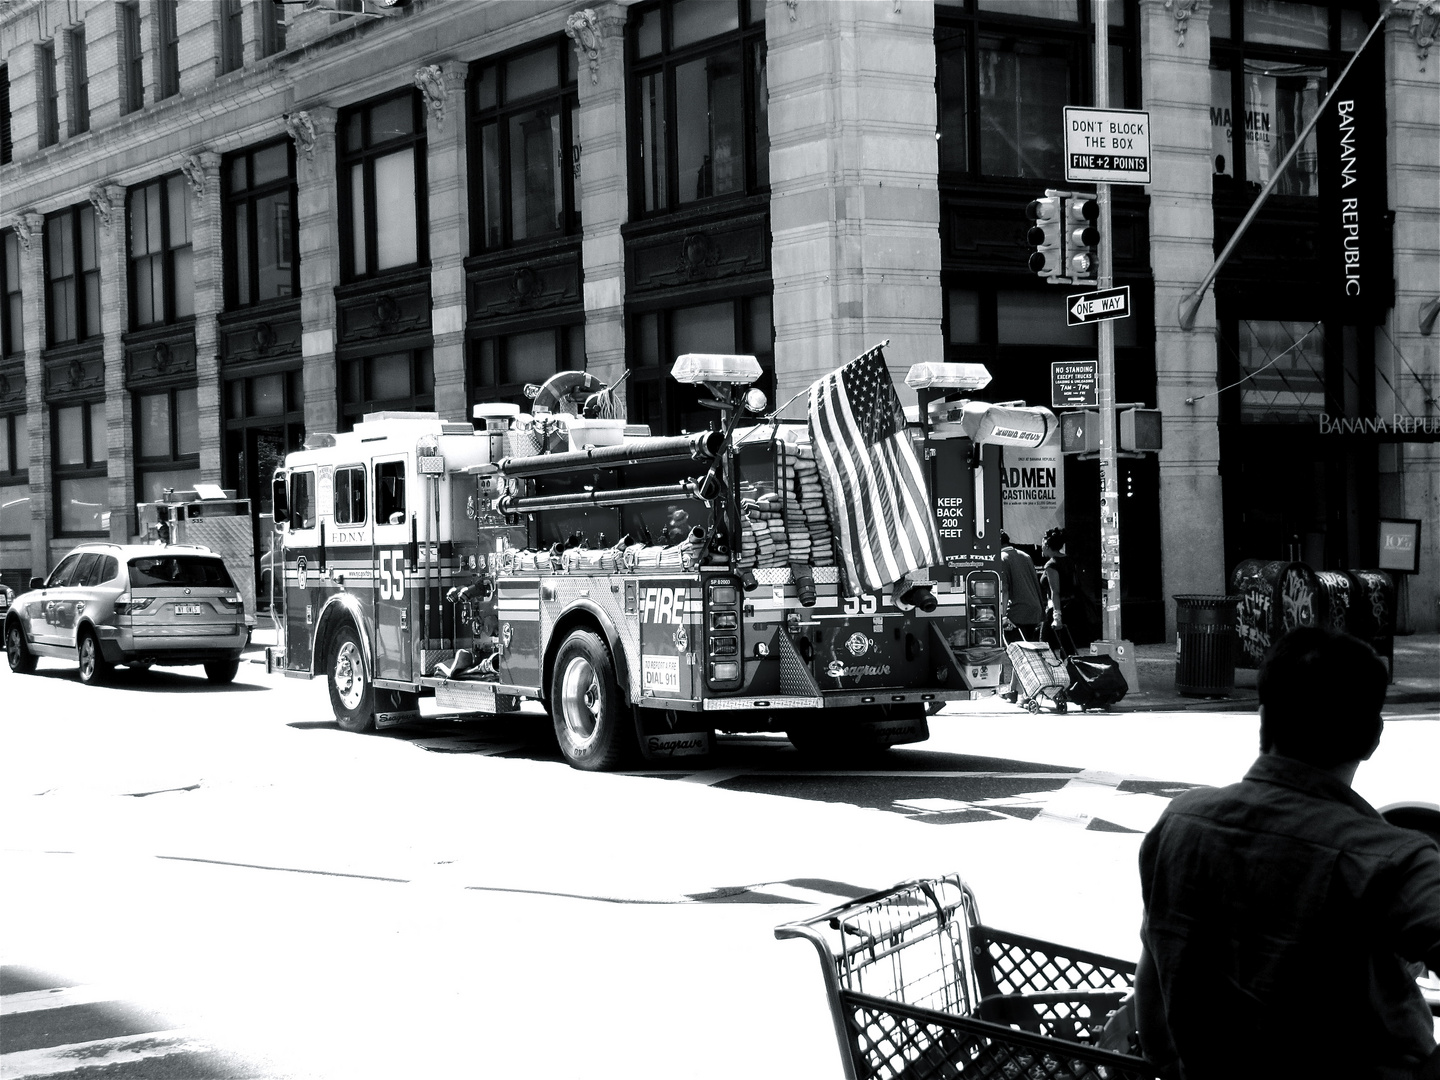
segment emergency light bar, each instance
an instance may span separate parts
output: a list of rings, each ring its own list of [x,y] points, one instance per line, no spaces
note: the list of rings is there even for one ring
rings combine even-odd
[[[915,390],[930,388],[974,390],[983,388],[991,382],[992,377],[985,365],[976,363],[937,363],[927,362],[911,366],[905,378],[906,385]]]
[[[723,383],[742,385],[750,385],[760,378],[763,369],[754,355],[686,353],[678,357],[670,373],[677,382],[684,384]]]

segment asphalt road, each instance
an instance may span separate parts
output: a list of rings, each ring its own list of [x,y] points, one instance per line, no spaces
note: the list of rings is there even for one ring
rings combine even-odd
[[[111,686],[83,688],[67,666],[45,659],[33,677],[0,670],[0,812],[6,825],[0,859],[0,1077],[257,1077],[839,1077],[840,1063],[815,953],[802,942],[776,942],[772,928],[905,878],[962,872],[990,924],[1133,959],[1140,909],[1134,864],[1140,838],[1171,796],[1195,784],[1224,783],[1244,772],[1256,750],[1255,716],[1232,712],[1028,715],[1008,706],[963,706],[932,720],[931,742],[894,751],[863,770],[822,771],[775,737],[728,737],[711,758],[664,771],[596,776],[569,770],[549,743],[540,716],[460,724],[441,717],[399,732],[353,737],[333,727],[323,684],[284,680],[248,663],[234,687],[212,688],[198,669],[117,673]],[[1376,805],[1407,799],[1440,802],[1432,767],[1440,747],[1436,716],[1396,717],[1356,787]]]

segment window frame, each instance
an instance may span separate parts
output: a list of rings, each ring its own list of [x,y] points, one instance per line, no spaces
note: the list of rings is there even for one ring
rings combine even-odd
[[[522,392],[527,380],[499,382],[499,375],[508,358],[504,355],[511,338],[550,330],[555,336],[554,354],[556,365],[552,374],[568,371],[585,371],[588,363],[584,345],[584,321],[571,319],[557,324],[512,328],[473,337],[469,343],[467,388],[470,404],[507,402],[520,405],[523,411],[529,411],[529,403]],[[494,381],[486,382],[487,366],[494,366]],[[579,330],[579,357],[576,353],[574,333]],[[484,355],[487,347],[493,352],[489,358]]]
[[[46,330],[48,347],[86,342],[102,336],[102,326],[90,327],[89,295],[93,288],[97,314],[102,321],[104,316],[100,309],[99,225],[94,207],[87,201],[45,216],[43,253],[46,288]],[[70,277],[57,276],[54,271],[50,242],[52,225],[59,225],[66,218],[70,219],[73,272]],[[55,319],[59,306],[54,295],[54,288],[60,281],[73,281],[71,318],[75,327],[75,336],[63,339],[57,338]],[[87,221],[92,235],[90,245],[95,261],[93,268],[84,265],[84,243],[83,230]]]
[[[155,389],[136,390],[132,392],[132,413],[135,479],[137,498],[143,498],[144,480],[148,474],[163,472],[200,471],[200,418],[197,392],[196,413],[196,448],[194,453],[184,454],[179,453],[180,439],[176,401],[176,393],[184,391],[198,392],[194,383],[182,383],[176,385]],[[166,455],[141,456],[141,398],[163,396],[168,413],[168,445]]]
[[[763,4],[757,19],[753,0],[729,0],[738,8],[739,22],[737,30],[723,32],[678,48],[673,45],[673,12],[677,0],[661,0],[630,9],[626,30],[627,152],[629,159],[631,221],[640,221],[755,196],[769,191],[768,160],[769,144],[768,103],[757,100],[756,54],[769,65]],[[741,68],[741,113],[739,124],[744,136],[744,178],[739,190],[681,200],[675,71],[686,64],[733,49],[739,51]],[[647,208],[647,196],[642,91],[643,80],[658,74],[661,78],[665,124],[664,198]],[[643,19],[658,11],[660,19],[660,50],[642,59],[638,40]],[[767,116],[763,151],[767,158],[762,182],[760,168],[759,114],[763,111]]]
[[[120,5],[119,25],[120,29],[122,56],[121,68],[122,80],[121,109],[122,115],[142,110],[145,104],[144,69],[144,53],[138,0],[128,0]]]
[[[38,113],[37,125],[39,146],[44,149],[57,144],[59,140],[58,93],[58,75],[55,42],[53,38],[36,44],[37,89],[36,93]]]
[[[256,6],[259,19],[259,35],[260,53],[262,57],[270,57],[286,50],[286,35],[285,6],[273,3],[263,3]]]
[[[470,176],[477,178],[471,185],[471,251],[475,254],[504,250],[576,235],[581,231],[581,209],[576,200],[580,146],[578,140],[578,75],[573,49],[564,37],[533,44],[471,65],[467,87]],[[570,165],[563,178],[559,195],[561,226],[558,230],[516,240],[514,235],[511,151],[508,126],[513,118],[541,107],[557,109],[560,120],[560,140]],[[548,49],[555,49],[558,77],[554,86],[544,91],[506,101],[505,75],[508,64]],[[483,132],[492,122],[497,129],[499,189],[495,194],[500,210],[500,239],[492,244],[486,233],[486,207],[488,200]],[[482,107],[479,98],[484,74],[493,70],[495,81],[495,105]]]
[[[23,489],[29,502],[29,449],[28,433],[25,429],[28,422],[28,415],[24,410],[0,414],[0,441],[3,441],[6,452],[0,474],[0,504],[6,502],[8,491]],[[17,468],[17,450],[23,446],[27,451],[25,468]],[[6,533],[0,530],[0,537],[29,537],[29,528],[24,533]]]
[[[0,63],[0,165],[11,163],[13,155],[13,142],[11,118],[10,82],[7,63]]]
[[[1088,0],[1077,0],[1077,18],[1073,21],[981,10],[972,2],[935,5],[937,144],[943,143],[948,87],[944,84],[942,54],[958,49],[963,53],[965,87],[959,110],[964,119],[964,168],[945,168],[943,146],[939,146],[941,184],[985,179],[1063,182],[1063,174],[1041,177],[1018,176],[989,170],[983,158],[979,55],[984,38],[1007,37],[1031,46],[1051,47],[1065,52],[1069,67],[1067,105],[1078,106],[1094,103],[1094,35],[1093,8]],[[1138,58],[1138,11],[1135,0],[1111,0],[1123,14],[1123,22],[1107,26],[1107,42],[1112,53],[1118,46],[1124,60],[1121,76],[1123,101],[1109,101],[1110,109],[1137,108],[1140,101]],[[1063,167],[1063,139],[1059,147]],[[946,45],[957,38],[959,45]]]
[[[338,173],[337,179],[342,283],[348,283],[372,279],[429,263],[427,164],[428,135],[425,110],[418,90],[404,89],[342,110],[337,121]],[[378,241],[375,186],[375,162],[406,147],[410,147],[415,184],[416,256],[414,262],[378,269]],[[372,142],[370,136],[371,118],[376,110],[402,97],[409,100],[412,112],[412,132],[379,143]],[[354,246],[354,194],[351,189],[352,169],[361,166],[364,214],[365,271],[357,273]],[[362,146],[352,147],[347,144],[351,117],[359,115]]]
[[[297,162],[293,141],[287,138],[250,147],[226,156],[222,163],[223,238],[222,243],[225,264],[224,307],[226,311],[249,309],[268,302],[297,299],[301,293],[299,242]],[[289,249],[291,256],[291,291],[288,297],[260,298],[258,285],[259,271],[259,239],[255,203],[284,191],[287,195],[289,208]],[[257,185],[253,183],[255,155],[280,145],[286,146],[287,172],[285,177]],[[251,296],[247,303],[240,300],[241,273],[239,266],[240,251],[236,225],[236,207],[246,205],[250,224],[245,261]],[[241,192],[233,188],[234,165],[244,159],[248,185]]]
[[[220,37],[218,61],[220,74],[225,75],[241,69],[244,65],[243,6],[240,0],[220,0],[218,7]]]
[[[0,230],[0,357],[16,357],[25,355],[22,276],[20,269],[20,244],[18,235],[14,229]],[[13,276],[9,265],[12,259],[15,265]]]
[[[332,481],[332,522],[334,526],[363,527],[369,524],[369,507],[368,470],[363,462],[349,462],[335,466]],[[341,474],[349,474],[350,505],[345,508],[345,517],[341,517]],[[359,519],[352,519],[349,515],[353,509],[354,495],[358,491],[361,502]],[[358,485],[353,476],[357,471],[360,475]]]
[[[318,507],[318,470],[314,465],[290,469],[286,477],[287,504],[290,510],[290,528],[305,530],[316,528],[319,520]],[[308,504],[311,515],[309,521],[300,519],[300,512]],[[305,487],[305,498],[303,502],[298,496],[297,487]]]
[[[52,473],[54,493],[53,504],[53,519],[56,536],[94,536],[107,534],[103,527],[90,530],[65,530],[63,515],[62,484],[67,481],[101,478],[108,478],[108,440],[105,455],[97,459],[92,437],[95,411],[97,407],[108,424],[106,401],[102,398],[91,397],[73,401],[56,402],[49,406],[52,432],[58,430],[58,415],[60,410],[77,407],[81,408],[83,441],[85,462],[78,464],[63,464],[59,463],[60,439],[52,434]],[[109,513],[108,498],[105,512]]]
[[[68,29],[67,48],[70,69],[69,132],[71,138],[90,131],[90,109],[88,93],[88,64],[86,30],[83,21]]]
[[[157,101],[176,96],[180,90],[178,12],[178,0],[154,0],[154,14],[156,19],[157,53]]]
[[[337,393],[339,412],[339,430],[348,431],[361,422],[367,413],[385,410],[434,412],[434,374],[433,347],[424,346],[371,352],[343,357],[338,364]],[[379,398],[371,396],[373,365],[378,361],[401,356],[409,358],[409,394],[397,397]],[[350,388],[352,365],[359,365],[360,395],[352,400],[347,395]]]
[[[153,178],[128,189],[126,200],[126,236],[127,280],[129,299],[129,327],[133,330],[194,320],[193,314],[176,316],[176,287],[175,257],[177,252],[187,249],[193,250],[193,223],[186,183],[181,173],[176,172]],[[160,252],[149,251],[139,256],[134,255],[134,203],[150,188],[157,186],[160,191]],[[142,324],[138,320],[137,264],[143,260],[154,262],[157,258],[163,274],[162,291],[163,316]],[[183,203],[186,220],[191,223],[191,235],[182,244],[173,244],[171,234],[171,190],[178,190]]]

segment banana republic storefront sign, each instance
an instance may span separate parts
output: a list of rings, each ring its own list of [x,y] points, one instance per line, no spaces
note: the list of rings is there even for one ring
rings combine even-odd
[[[1356,63],[1319,126],[1321,167],[1321,243],[1318,248],[1328,309],[1344,322],[1372,324],[1382,319],[1394,301],[1390,216],[1386,204],[1385,159],[1385,123],[1381,93],[1383,86],[1383,51],[1373,41]]]

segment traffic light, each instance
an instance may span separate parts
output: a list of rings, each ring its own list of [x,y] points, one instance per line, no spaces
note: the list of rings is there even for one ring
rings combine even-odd
[[[1121,411],[1119,415],[1119,447],[1122,451],[1143,452],[1152,452],[1162,450],[1162,415],[1159,409],[1130,408]]]
[[[1060,417],[1061,425],[1061,448],[1063,454],[1069,454],[1099,452],[1100,446],[1100,415],[1098,411],[1083,411],[1062,413]]]
[[[1096,283],[1099,268],[1097,248],[1100,240],[1100,233],[1095,223],[1099,216],[1099,206],[1095,199],[1082,196],[1074,196],[1065,202],[1066,226],[1066,273],[1075,283]]]
[[[1027,243],[1036,249],[1029,257],[1028,265],[1031,270],[1043,278],[1066,277],[1064,241],[1064,200],[1059,197],[1047,195],[1028,204],[1026,214],[1034,223],[1027,233]]]

